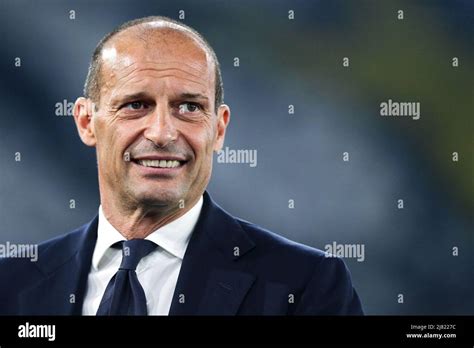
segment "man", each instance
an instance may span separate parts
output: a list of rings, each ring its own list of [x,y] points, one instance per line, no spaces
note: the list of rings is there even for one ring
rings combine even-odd
[[[323,252],[287,240],[248,222],[232,217],[214,202],[205,190],[211,177],[213,152],[222,149],[231,109],[223,103],[223,89],[218,59],[209,44],[194,30],[180,23],[164,17],[148,17],[126,23],[105,37],[94,52],[85,86],[85,97],[77,99],[74,109],[74,119],[80,136],[85,145],[96,147],[101,205],[97,217],[81,228],[40,245],[38,261],[5,259],[0,262],[0,314],[85,315],[351,315],[363,314],[359,299],[353,288],[348,270],[340,259],[326,256]]]

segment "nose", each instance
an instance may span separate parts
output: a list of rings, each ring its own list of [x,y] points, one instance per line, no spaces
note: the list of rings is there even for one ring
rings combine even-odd
[[[148,123],[146,128],[144,132],[144,137],[154,143],[158,147],[165,147],[172,142],[176,141],[177,137],[177,129],[175,128],[174,121],[170,112],[167,105],[158,105],[148,119]]]

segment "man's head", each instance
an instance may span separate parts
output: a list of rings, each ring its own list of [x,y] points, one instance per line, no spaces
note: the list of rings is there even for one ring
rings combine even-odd
[[[105,36],[102,39],[96,47],[93,54],[88,73],[84,87],[84,96],[91,99],[96,103],[100,100],[101,68],[102,59],[101,58],[104,46],[117,34],[131,27],[146,23],[153,24],[158,27],[169,28],[173,28],[177,30],[184,30],[202,44],[213,61],[215,69],[215,108],[217,109],[224,101],[224,90],[219,62],[214,51],[205,39],[196,31],[192,28],[174,20],[166,17],[158,16],[150,16],[129,21],[121,25]],[[144,31],[145,37],[148,33]]]
[[[85,98],[77,99],[74,110],[75,119],[82,141],[87,145],[96,147],[98,164],[101,199],[133,209],[138,206],[157,207],[174,207],[184,199],[185,204],[195,202],[206,188],[212,172],[212,153],[222,147],[230,114],[229,108],[223,104],[223,92],[218,61],[212,49],[200,35],[192,29],[180,23],[164,17],[148,17],[126,23],[107,35],[99,44],[94,53],[85,87]]]

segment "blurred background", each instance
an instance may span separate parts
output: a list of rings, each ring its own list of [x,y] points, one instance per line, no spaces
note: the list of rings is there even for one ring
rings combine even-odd
[[[225,145],[232,149],[256,149],[258,154],[258,165],[214,163],[213,177],[208,189],[213,198],[229,212],[299,242],[324,250],[326,243],[364,244],[365,261],[345,258],[367,314],[474,314],[474,180],[473,132],[474,88],[474,2],[466,0],[364,1],[207,1],[67,1],[1,0],[0,9],[1,78],[0,83],[0,242],[36,243],[71,230],[93,219],[99,205],[95,153],[80,142],[71,116],[56,116],[57,103],[73,103],[81,93],[92,51],[104,35],[127,20],[156,14],[178,19],[183,9],[186,23],[204,35],[216,51],[222,68],[226,103],[232,107],[232,118]],[[421,119],[380,117],[380,103],[388,100],[421,102]],[[343,67],[343,57],[350,58],[350,66]],[[343,161],[343,152],[349,152],[350,161]],[[398,209],[398,199],[404,200],[404,209]],[[452,161],[453,152],[459,153],[459,161]],[[459,65],[453,68],[453,57],[458,57]],[[294,105],[294,114],[289,114],[289,105]],[[289,200],[294,200],[294,209],[289,209]],[[75,209],[70,208],[70,199],[75,201]],[[22,161],[14,161],[19,152]],[[237,56],[240,66],[233,66]]]

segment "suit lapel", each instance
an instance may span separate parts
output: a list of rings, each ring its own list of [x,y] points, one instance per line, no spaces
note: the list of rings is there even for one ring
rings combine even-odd
[[[81,315],[82,308],[92,256],[97,237],[97,227],[98,217],[96,216],[90,223],[67,236],[60,239],[48,248],[40,252],[36,266],[42,275],[42,279],[32,287],[19,294],[20,314],[31,315]]]
[[[255,280],[254,276],[246,271],[247,262],[243,256],[253,248],[254,244],[236,220],[213,202],[209,195],[205,191],[203,208],[193,233],[183,260],[169,315],[236,315],[241,304]]]

